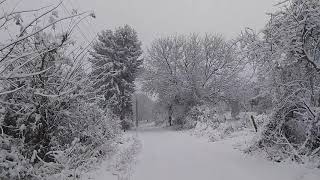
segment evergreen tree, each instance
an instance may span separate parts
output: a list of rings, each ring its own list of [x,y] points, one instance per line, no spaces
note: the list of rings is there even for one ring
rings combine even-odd
[[[131,102],[131,98],[134,91],[134,82],[139,68],[142,63],[141,54],[142,54],[141,43],[138,39],[136,31],[126,24],[124,27],[118,27],[115,31],[109,30],[102,31],[98,36],[98,41],[93,46],[93,50],[91,54],[90,62],[92,63],[92,72],[93,88],[97,90],[97,94],[105,97],[105,101],[101,101],[100,105],[104,108],[110,108],[115,114],[119,116],[121,120],[124,120],[125,116],[132,114]]]

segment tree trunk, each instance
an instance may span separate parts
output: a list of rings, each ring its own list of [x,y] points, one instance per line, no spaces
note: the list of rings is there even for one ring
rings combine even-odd
[[[237,118],[240,112],[240,104],[238,100],[230,100],[229,102],[231,109],[231,115],[233,119],[233,120],[237,120],[239,118]]]
[[[124,107],[125,107],[124,103],[126,102],[123,101],[124,93],[124,89],[121,89],[120,98],[120,117],[119,117],[122,122],[125,118],[125,111]]]
[[[173,114],[172,109],[172,105],[170,105],[168,110],[169,120],[169,126],[172,126],[172,112]]]
[[[121,112],[120,116],[120,120],[123,121],[125,119],[124,116],[123,112]]]

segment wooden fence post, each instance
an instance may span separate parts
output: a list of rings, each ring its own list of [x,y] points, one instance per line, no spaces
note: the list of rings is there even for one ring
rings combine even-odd
[[[251,118],[255,131],[258,132],[257,126],[255,121],[253,115],[251,115]]]

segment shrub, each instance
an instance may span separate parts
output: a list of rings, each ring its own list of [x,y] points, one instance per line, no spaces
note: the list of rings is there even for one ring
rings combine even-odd
[[[65,111],[60,112],[61,119],[55,121],[56,125],[54,126],[52,131],[47,131],[48,143],[40,145],[36,144],[25,143],[25,137],[14,137],[4,134],[0,138],[1,153],[0,168],[0,179],[27,179],[31,178],[38,179],[45,179],[50,177],[60,177],[65,176],[65,178],[75,176],[72,172],[77,169],[80,171],[84,170],[105,157],[112,154],[116,147],[114,143],[121,132],[119,122],[111,114],[106,114],[94,105],[84,103],[80,106],[72,107],[72,114]],[[40,147],[39,150],[35,148]]]
[[[315,113],[308,105],[303,102],[296,101],[296,103],[285,104],[276,109],[275,110],[270,119],[265,125],[261,133],[260,137],[254,145],[250,147],[249,151],[260,149],[264,149],[268,154],[270,159],[277,161],[279,161],[290,158],[292,160],[300,162],[305,162],[307,158],[313,158],[316,156],[320,157],[320,125],[319,112]]]
[[[122,120],[121,123],[122,130],[126,131],[132,129],[130,128],[134,127],[133,123],[131,121],[127,120]]]

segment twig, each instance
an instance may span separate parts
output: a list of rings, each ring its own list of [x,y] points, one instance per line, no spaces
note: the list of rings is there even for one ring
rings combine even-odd
[[[311,156],[313,156],[320,151],[320,146],[314,150],[311,154]]]
[[[292,145],[285,136],[281,134],[282,138],[283,137],[287,144],[292,150],[292,151],[296,157],[298,157],[304,164],[304,160],[303,159]]]
[[[51,23],[36,31],[32,33],[25,36],[23,36],[12,42],[8,44],[1,48],[0,47],[0,51],[2,51],[7,48],[30,37],[34,36],[34,35],[39,33],[40,32],[41,32],[51,26],[58,23],[58,22],[63,21],[67,19],[69,19],[80,16],[84,14],[85,14],[85,12],[80,14],[75,15],[62,18]]]
[[[2,127],[2,125],[0,125],[1,133],[2,136],[4,136],[4,131]]]
[[[39,75],[44,73],[52,68],[52,66],[44,70],[37,72],[25,74],[18,74],[14,76],[10,77],[0,77],[0,80],[5,80],[19,78],[27,78],[27,77]],[[0,94],[1,96],[1,92]]]
[[[13,93],[20,90],[21,89],[25,87],[25,86],[26,85],[22,86],[13,90],[2,92],[1,91],[0,95],[3,95]]]

